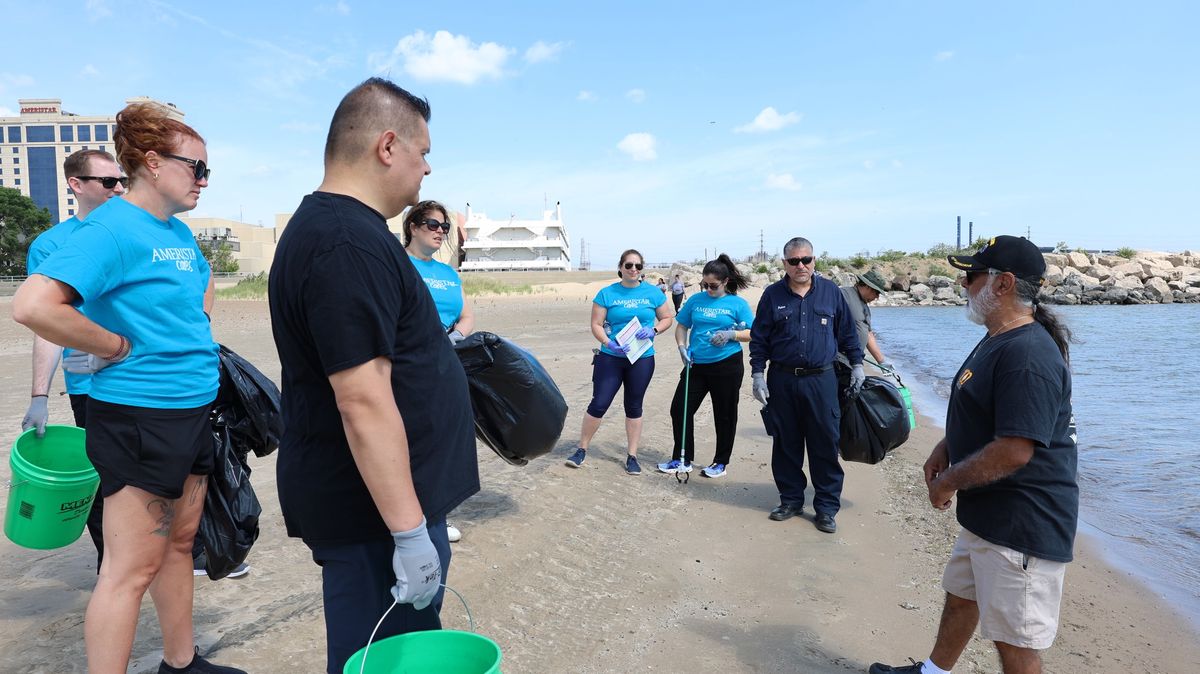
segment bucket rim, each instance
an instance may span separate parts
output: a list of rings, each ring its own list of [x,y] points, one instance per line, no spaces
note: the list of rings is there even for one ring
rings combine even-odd
[[[81,485],[99,478],[98,471],[89,463],[85,469],[69,471],[50,471],[28,460],[20,451],[20,445],[30,437],[36,438],[36,428],[30,428],[19,435],[15,440],[10,452],[10,465],[15,477],[18,470],[28,478],[53,485],[68,486]],[[46,425],[46,432],[47,437],[53,430],[55,434],[77,435],[85,438],[85,430],[76,426],[62,425]]]
[[[436,630],[425,630],[394,635],[380,639],[370,644],[372,649],[377,648],[384,642],[395,644],[399,642],[410,642],[425,639],[434,639],[448,636],[455,639],[465,638],[480,645],[486,645],[495,658],[491,668],[498,668],[503,660],[503,652],[498,643],[486,636],[475,632],[450,629],[438,629]],[[353,653],[344,665],[344,672],[352,671],[356,674],[361,663],[361,657],[366,647],[364,646]]]

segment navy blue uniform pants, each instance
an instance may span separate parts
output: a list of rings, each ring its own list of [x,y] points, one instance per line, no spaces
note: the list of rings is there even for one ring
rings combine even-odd
[[[309,544],[315,562],[322,567],[322,584],[327,643],[327,671],[331,674],[340,674],[351,656],[365,646],[376,624],[394,601],[390,591],[396,580],[392,565],[393,541],[390,537],[361,543],[334,545]],[[440,589],[434,600],[426,609],[418,611],[408,604],[400,604],[393,608],[375,636],[375,640],[411,632],[441,629],[440,613],[445,589]],[[442,583],[446,583],[451,553],[445,521],[427,524],[429,535],[439,555],[442,569]]]
[[[810,376],[796,376],[773,366],[768,372],[769,408],[774,426],[772,454],[772,470],[782,504],[804,505],[807,480],[803,469],[806,449],[814,493],[813,508],[818,513],[836,515],[840,507],[840,497],[845,473],[839,462],[838,449],[841,411],[837,393],[837,378],[832,369]]]

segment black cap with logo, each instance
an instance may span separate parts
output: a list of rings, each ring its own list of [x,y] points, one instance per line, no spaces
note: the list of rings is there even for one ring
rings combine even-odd
[[[1042,254],[1035,244],[1025,238],[1008,235],[1002,235],[991,238],[988,242],[972,255],[947,255],[948,262],[958,270],[975,272],[990,269],[1013,273],[1018,278],[1040,285],[1043,281],[1046,265]]]

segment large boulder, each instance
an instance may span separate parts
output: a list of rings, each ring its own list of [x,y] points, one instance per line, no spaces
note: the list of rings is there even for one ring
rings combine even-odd
[[[897,274],[891,279],[890,286],[891,290],[898,291],[908,292],[910,288],[911,284],[909,276],[902,274]]]
[[[1149,279],[1145,284],[1145,295],[1151,299],[1156,299],[1161,303],[1169,303],[1173,302],[1174,298],[1172,290],[1164,279],[1156,276]]]
[[[1113,287],[1105,291],[1098,301],[1114,304],[1123,304],[1129,299],[1129,293],[1128,289],[1121,287]]]
[[[931,275],[928,279],[926,283],[929,287],[938,289],[943,288],[950,287],[955,285],[955,280],[946,276],[938,275]]]
[[[1049,253],[1044,253],[1043,257],[1047,265],[1048,266],[1052,265],[1060,267],[1065,266],[1069,264],[1067,255],[1063,254]]]
[[[940,287],[936,289],[933,296],[935,300],[944,301],[953,301],[959,299],[959,294],[953,288],[946,286],[948,287]]]
[[[909,292],[914,301],[920,303],[932,300],[933,293],[929,286],[919,283],[911,286]]]
[[[1062,281],[1062,285],[1077,285],[1087,289],[1099,286],[1101,285],[1101,279],[1091,276],[1086,275],[1074,270],[1069,270]]]
[[[1167,280],[1175,280],[1175,277],[1182,278],[1182,272],[1178,272],[1173,266],[1154,263],[1155,262],[1143,262],[1142,267],[1144,275],[1143,280],[1153,277],[1158,277]]]
[[[1127,275],[1114,278],[1112,281],[1112,286],[1129,290],[1140,289],[1144,286],[1142,282],[1136,275]]]
[[[1044,276],[1047,285],[1056,286],[1060,284],[1065,276],[1062,267],[1051,264],[1047,266]]]
[[[1083,268],[1092,264],[1087,255],[1080,252],[1071,252],[1066,255],[1070,266],[1078,268]]]
[[[1123,276],[1130,275],[1137,277],[1139,281],[1145,279],[1145,271],[1142,264],[1135,262],[1128,262],[1111,267],[1111,271],[1113,275],[1119,278]]]

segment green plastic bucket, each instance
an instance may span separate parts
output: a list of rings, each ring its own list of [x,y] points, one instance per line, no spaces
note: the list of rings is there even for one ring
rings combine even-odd
[[[470,632],[451,630],[433,630],[403,634],[379,640],[370,645],[365,668],[362,667],[365,648],[357,652],[348,660],[343,669],[344,674],[357,674],[361,671],[367,674],[499,674],[502,655],[498,645],[486,637]]]
[[[10,454],[12,481],[8,497],[3,533],[14,543],[27,548],[43,550],[67,546],[81,536],[99,484],[99,477],[85,454],[85,430],[72,426],[47,426],[44,438],[37,438],[33,428],[18,437]]]

